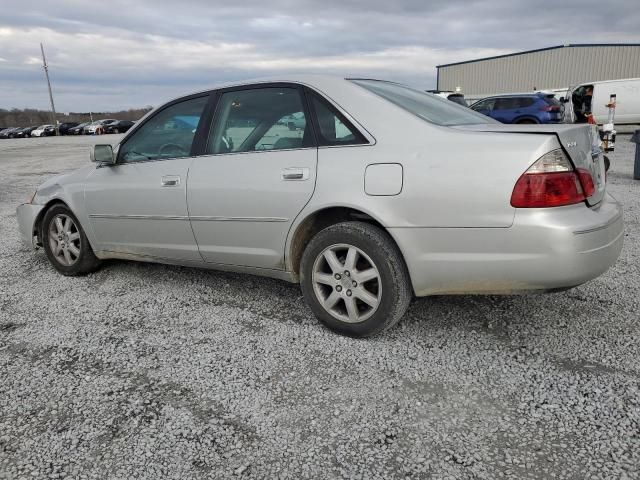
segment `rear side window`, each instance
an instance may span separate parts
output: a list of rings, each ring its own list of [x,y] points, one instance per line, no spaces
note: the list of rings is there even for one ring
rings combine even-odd
[[[557,106],[559,107],[563,105],[554,97],[544,97],[544,101],[549,105],[553,106]]]
[[[310,97],[311,103],[316,116],[317,123],[319,131],[317,133],[319,146],[353,145],[364,144],[368,143],[365,137],[336,109],[323,98],[314,92],[310,92]]]
[[[503,97],[496,99],[495,110],[506,110],[511,109],[526,108],[532,106],[535,102],[534,98],[528,97]]]
[[[535,103],[535,99],[530,97],[521,97],[520,99],[519,97],[518,107],[516,108],[526,108],[531,106]]]

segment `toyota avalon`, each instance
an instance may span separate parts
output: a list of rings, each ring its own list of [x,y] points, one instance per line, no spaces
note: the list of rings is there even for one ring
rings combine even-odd
[[[53,267],[64,275],[83,275],[96,269],[102,260],[112,258],[192,266],[262,275],[299,283],[310,309],[328,327],[351,336],[369,336],[391,327],[402,318],[413,296],[449,294],[504,294],[557,291],[574,287],[601,275],[616,261],[623,244],[622,206],[606,191],[606,172],[596,133],[589,125],[504,125],[464,107],[422,91],[385,81],[314,76],[300,76],[229,84],[177,98],[150,112],[126,134],[117,146],[95,145],[90,166],[46,181],[16,213],[22,234],[30,245],[43,248]],[[299,119],[295,129],[288,128],[287,118]]]

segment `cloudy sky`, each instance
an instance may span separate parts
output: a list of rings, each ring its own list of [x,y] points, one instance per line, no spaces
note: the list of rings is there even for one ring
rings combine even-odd
[[[435,88],[435,65],[567,43],[597,43],[640,42],[640,9],[636,0],[591,1],[557,0],[552,1],[486,0],[477,2],[457,0],[272,0],[268,1],[170,0],[111,0],[94,2],[83,0],[19,0],[0,4],[0,108],[49,108],[38,43],[44,42],[58,111],[96,111],[155,105],[166,99],[223,81],[290,72],[323,72],[393,79],[424,88]]]

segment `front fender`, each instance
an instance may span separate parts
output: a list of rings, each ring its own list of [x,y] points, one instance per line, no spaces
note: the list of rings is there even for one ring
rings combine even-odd
[[[88,215],[86,209],[84,195],[84,181],[96,167],[90,166],[78,170],[70,174],[48,180],[39,187],[33,201],[33,205],[41,207],[34,224],[33,228],[38,228],[47,209],[55,203],[62,203],[66,205],[76,217],[84,231],[91,246],[95,251],[96,238]]]

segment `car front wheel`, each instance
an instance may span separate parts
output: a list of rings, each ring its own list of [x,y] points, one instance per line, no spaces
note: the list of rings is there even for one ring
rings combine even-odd
[[[42,223],[41,238],[45,252],[50,262],[57,271],[67,276],[75,276],[88,273],[96,269],[100,264],[100,260],[96,257],[78,220],[68,207],[60,204],[52,207],[46,212]]]
[[[314,236],[304,251],[301,263],[301,287],[306,300],[316,317],[332,330],[354,337],[367,337],[383,331],[395,325],[406,312],[412,297],[412,291],[408,272],[401,254],[393,241],[386,232],[375,226],[364,222],[344,222],[327,227]]]

